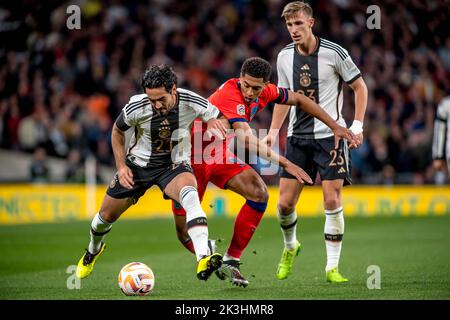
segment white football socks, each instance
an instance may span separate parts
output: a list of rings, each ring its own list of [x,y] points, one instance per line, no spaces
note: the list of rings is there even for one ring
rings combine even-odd
[[[297,241],[296,235],[297,215],[295,208],[290,214],[286,215],[281,214],[279,207],[277,205],[277,215],[280,225],[283,236],[285,248],[289,250],[294,249]]]
[[[90,232],[91,238],[88,249],[90,253],[94,254],[98,253],[101,247],[101,244],[103,240],[107,233],[111,230],[112,226],[112,223],[108,223],[103,219],[102,218],[98,212],[94,217],[91,224],[91,228]]]
[[[207,256],[209,252],[208,243],[208,231],[206,214],[204,212],[201,206],[198,193],[195,187],[190,186],[186,186],[181,189],[179,197],[179,203],[182,205],[186,212],[186,221],[188,233],[192,241],[197,259],[198,262],[203,256]]]
[[[326,271],[333,269],[338,267],[340,256],[344,231],[344,224],[343,207],[338,208],[333,210],[325,210],[326,217],[324,231],[327,256],[327,260]]]

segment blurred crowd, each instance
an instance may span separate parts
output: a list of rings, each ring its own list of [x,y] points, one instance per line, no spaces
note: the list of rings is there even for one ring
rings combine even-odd
[[[80,182],[84,176],[80,171],[87,156],[94,155],[101,164],[114,165],[110,137],[112,124],[131,95],[141,92],[140,81],[145,65],[166,63],[172,65],[179,78],[179,86],[196,91],[206,97],[228,78],[238,76],[241,63],[249,56],[261,56],[275,65],[278,52],[291,41],[280,15],[283,7],[288,1],[273,0],[257,1],[236,0],[232,1],[120,0],[99,1],[91,0],[69,2],[26,0],[20,5],[12,1],[2,1],[0,8],[0,147],[33,153],[37,164],[30,169],[30,177],[44,180],[51,168],[45,168],[45,156],[68,158],[67,181]],[[435,183],[437,179],[431,167],[431,145],[435,110],[441,98],[450,93],[450,36],[447,19],[450,15],[449,1],[387,0],[378,4],[381,10],[381,30],[366,28],[367,7],[377,1],[335,0],[312,1],[316,22],[313,32],[345,47],[361,70],[369,90],[369,99],[365,122],[365,143],[361,148],[352,152],[355,183],[413,183],[418,184]],[[68,30],[65,22],[70,15],[66,10],[71,3],[81,7],[81,29]],[[354,97],[347,87],[345,94],[344,116],[350,126],[353,116]],[[254,118],[253,128],[268,128],[271,120],[271,109]],[[280,142],[280,149],[284,151],[285,127]],[[264,177],[268,183],[276,183],[276,177]],[[276,84],[276,71],[272,77]]]

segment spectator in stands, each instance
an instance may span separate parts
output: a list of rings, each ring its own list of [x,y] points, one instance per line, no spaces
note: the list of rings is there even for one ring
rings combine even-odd
[[[46,161],[47,155],[45,149],[40,146],[35,149],[32,162],[30,166],[30,180],[35,183],[44,183],[49,182],[50,177],[50,173]]]
[[[65,175],[65,182],[70,183],[84,183],[85,181],[85,172],[83,163],[81,161],[81,156],[80,151],[76,149],[72,149],[69,153],[67,161],[67,165]]]

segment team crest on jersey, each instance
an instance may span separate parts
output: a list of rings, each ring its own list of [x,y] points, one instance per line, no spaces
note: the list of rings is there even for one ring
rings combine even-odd
[[[237,114],[243,116],[245,116],[246,112],[245,114],[245,106],[241,104],[240,104],[238,105],[237,106]]]
[[[310,86],[311,82],[310,74],[306,72],[300,74],[300,82],[301,86],[306,87]]]
[[[169,137],[170,135],[170,130],[168,129],[160,129],[159,133],[159,137],[163,139],[165,139]]]

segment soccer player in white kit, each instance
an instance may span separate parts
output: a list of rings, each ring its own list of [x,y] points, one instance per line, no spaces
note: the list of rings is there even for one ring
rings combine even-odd
[[[314,25],[313,11],[310,5],[299,0],[285,5],[282,15],[293,42],[280,51],[277,59],[278,85],[304,94],[320,105],[327,113],[341,125],[347,126],[341,114],[343,103],[342,83],[346,82],[352,89],[355,95],[355,114],[351,130],[357,137],[356,143],[349,146],[346,141],[341,140],[339,147],[335,149],[333,134],[322,122],[295,108],[290,107],[290,113],[286,149],[286,158],[304,169],[314,180],[318,172],[321,178],[324,200],[325,222],[324,233],[327,257],[325,272],[327,282],[338,283],[349,281],[339,273],[338,268],[344,230],[344,213],[341,193],[343,185],[351,183],[351,164],[349,156],[349,148],[359,147],[363,139],[363,122],[367,101],[367,88],[359,70],[345,49],[332,42],[314,35],[312,29]],[[300,251],[301,245],[296,236],[297,215],[296,205],[304,185],[296,180],[286,172],[282,171],[280,181],[280,194],[278,204],[278,218],[282,231],[285,247],[276,274],[278,280],[286,279],[291,271],[294,259]],[[289,111],[281,106],[275,106],[270,132],[265,139],[270,146],[276,137]]]
[[[80,279],[90,275],[97,259],[105,249],[104,239],[115,221],[153,185],[158,185],[166,199],[170,198],[180,203],[186,211],[186,219],[189,235],[193,242],[197,261],[197,277],[201,280],[207,280],[211,274],[221,266],[222,258],[221,254],[210,252],[208,245],[208,229],[206,216],[200,205],[196,181],[189,163],[191,147],[190,138],[190,129],[196,117],[208,123],[208,129],[213,129],[225,135],[226,129],[224,123],[216,119],[220,112],[216,107],[197,94],[188,90],[177,88],[177,76],[168,65],[152,66],[144,72],[142,83],[144,93],[132,96],[115,122],[112,131],[112,146],[117,169],[117,173],[108,188],[99,212],[93,218],[90,232],[91,238],[88,248],[78,263],[76,274]],[[132,127],[134,131],[127,151],[125,151],[125,132]]]

